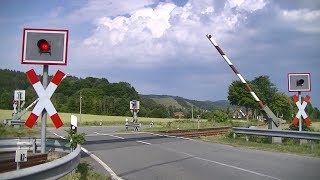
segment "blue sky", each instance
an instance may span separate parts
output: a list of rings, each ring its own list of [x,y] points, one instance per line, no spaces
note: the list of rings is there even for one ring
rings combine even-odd
[[[295,95],[288,92],[287,83],[287,72],[311,72],[312,91],[301,95],[310,94],[312,105],[320,107],[320,1],[307,0],[301,1],[293,0],[185,0],[181,1],[162,0],[130,0],[126,1],[94,0],[67,1],[57,0],[43,1],[27,0],[2,0],[0,4],[0,53],[1,69],[5,68],[25,71],[34,68],[38,74],[42,73],[42,65],[20,65],[21,54],[22,34],[24,27],[35,28],[69,29],[69,39],[68,62],[67,66],[49,66],[49,74],[53,74],[58,69],[77,77],[85,77],[90,76],[102,78],[106,78],[111,82],[123,81],[131,83],[140,94],[161,94],[172,95],[199,100],[218,100],[227,99],[228,87],[237,77],[205,37],[207,33],[212,34],[214,38],[240,72],[249,81],[260,75],[268,75],[279,90],[289,95]]]

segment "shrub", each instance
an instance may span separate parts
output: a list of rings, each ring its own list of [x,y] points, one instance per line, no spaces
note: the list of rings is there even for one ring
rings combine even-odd
[[[212,119],[217,122],[224,122],[228,120],[228,115],[224,112],[220,110],[216,110],[212,112]]]
[[[78,134],[71,130],[67,130],[65,131],[69,134],[68,135],[66,138],[69,142],[69,144],[72,150],[74,150],[77,146],[77,144],[81,144],[85,143],[86,139],[85,141],[85,135],[84,133]]]

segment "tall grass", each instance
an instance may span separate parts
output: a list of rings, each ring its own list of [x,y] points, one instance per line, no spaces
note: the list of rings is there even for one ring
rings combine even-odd
[[[21,128],[17,128],[6,126],[4,126],[1,122],[0,127],[0,138],[15,137],[23,137],[27,135],[30,136],[35,135],[40,132],[40,129],[37,127],[31,129],[27,127],[23,126],[19,127]]]
[[[81,161],[79,165],[77,166],[76,170],[63,177],[62,180],[87,180],[85,179],[92,180],[111,180],[111,177],[102,175],[95,172],[93,168],[86,162],[85,161]]]
[[[237,138],[233,139],[233,133],[231,132],[224,135],[215,136],[201,137],[202,140],[212,142],[232,145],[233,146],[239,146],[246,147],[263,150],[273,151],[299,154],[313,156],[319,156],[320,158],[320,142],[318,141],[307,141],[307,143],[302,144],[301,145],[299,140],[298,139],[288,138],[284,138],[282,143],[270,143],[268,142],[268,138],[263,136],[256,136],[252,135],[248,136],[250,141],[246,141],[246,136],[244,135],[237,135]]]

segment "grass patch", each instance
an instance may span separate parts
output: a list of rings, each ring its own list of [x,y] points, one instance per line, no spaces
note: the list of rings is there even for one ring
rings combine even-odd
[[[154,126],[151,128],[145,128],[142,130],[147,131],[167,131],[181,129],[179,130],[188,129],[197,129],[198,127],[198,122],[194,120],[185,120],[187,119],[181,120],[183,119],[179,120],[173,119],[175,120],[169,120],[171,121],[157,123],[155,122]],[[200,128],[205,128],[218,127],[227,126],[231,124],[225,123],[215,123],[209,122],[206,120],[200,120],[199,125]]]
[[[72,172],[62,178],[62,180],[85,180],[89,179],[99,180],[111,180],[111,177],[106,176],[96,173],[90,166],[87,162],[83,161],[81,162],[80,162],[75,171]]]
[[[179,130],[190,129],[198,129],[198,122],[197,120],[183,119],[179,120],[175,119],[174,120],[170,120],[166,122],[156,123],[155,121],[155,125],[151,128],[145,128],[142,130],[147,131],[167,131],[181,129]],[[199,121],[199,127],[200,129],[205,128],[211,128],[231,126],[234,127],[247,127],[251,125],[258,126],[265,125],[265,123],[264,122],[256,121],[237,121],[229,120],[225,122],[212,122],[203,119]]]
[[[245,136],[246,135],[237,135],[236,139],[233,138],[233,133],[231,132],[225,135],[215,136],[201,137],[201,139],[205,141],[226,144],[241,147],[247,147],[255,149],[273,151],[278,152],[291,153],[310,156],[315,156],[320,157],[320,142],[315,141],[311,142],[312,141],[306,141],[306,143],[300,145],[300,141],[298,139],[286,138],[283,139],[283,143],[279,144],[276,143],[274,144],[269,143],[267,137],[261,136],[255,136],[251,135],[249,136],[249,140],[247,143]]]
[[[40,132],[40,129],[37,127],[31,129],[27,127],[23,126],[22,126],[19,128],[10,127],[8,126],[4,126],[1,122],[0,127],[0,136],[1,138],[16,137],[23,137],[28,136],[35,135]]]

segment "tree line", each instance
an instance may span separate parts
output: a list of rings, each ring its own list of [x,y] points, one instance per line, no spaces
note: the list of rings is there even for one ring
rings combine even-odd
[[[131,113],[129,109],[129,103],[132,99],[141,101],[139,116],[152,117],[167,117],[167,110],[165,106],[156,103],[150,99],[144,98],[140,96],[133,86],[126,82],[111,83],[105,78],[94,78],[96,77],[79,78],[71,76],[68,76],[60,83],[55,92],[51,98],[53,104],[58,112],[79,113],[80,111],[80,99],[81,101],[81,109],[82,113],[87,114],[105,115],[114,116],[131,116]],[[38,98],[36,93],[27,78],[25,73],[17,71],[5,69],[6,70],[0,70],[0,109],[12,109],[12,106],[14,91],[20,89],[26,91],[26,105],[28,105]],[[52,75],[48,78],[51,79]]]
[[[207,106],[210,107],[208,103],[201,104],[200,101],[188,100],[182,98],[178,98],[178,103],[184,108],[178,108],[174,106],[167,107],[157,103],[149,97],[139,95],[133,86],[126,82],[111,83],[105,78],[97,78],[93,77],[81,78],[68,76],[61,82],[52,97],[51,100],[58,112],[79,113],[80,109],[80,100],[81,102],[81,111],[85,114],[90,114],[116,116],[131,116],[129,109],[129,102],[134,99],[140,101],[140,107],[139,116],[143,117],[174,118],[174,112],[180,111],[184,113],[184,118],[192,118],[191,107],[191,103],[194,107],[194,117],[200,114],[202,119],[211,119],[218,116],[224,118],[232,115],[232,107],[230,107],[225,110],[209,109],[203,108]],[[247,81],[252,89],[256,92],[257,96],[278,116],[286,120],[292,120],[298,111],[296,106],[290,97],[286,96],[283,92],[279,92],[275,86],[270,80],[268,76],[260,76],[251,81]],[[26,90],[26,105],[31,104],[34,100],[38,98],[33,88],[27,78],[24,72],[15,71],[6,69],[0,70],[0,109],[12,109],[13,91],[19,89]],[[233,81],[229,87],[228,92],[228,99],[230,104],[234,106],[233,109],[245,107],[247,115],[251,113],[251,119],[262,113],[256,102],[246,90],[241,81]],[[310,102],[305,109],[311,120],[320,119],[320,112],[318,108],[314,108]]]

